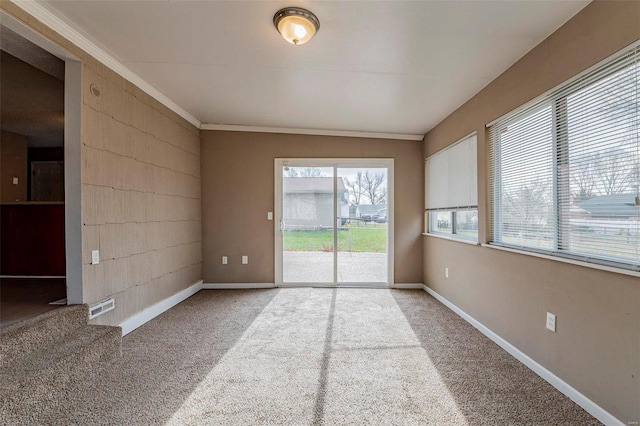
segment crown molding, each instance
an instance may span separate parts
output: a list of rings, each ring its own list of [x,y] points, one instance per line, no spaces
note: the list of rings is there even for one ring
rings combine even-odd
[[[358,138],[403,140],[422,141],[425,135],[389,133],[366,132],[352,131],[330,130],[315,129],[293,128],[267,127],[238,125],[214,124],[209,124],[204,123],[200,126],[200,130],[228,131],[239,132],[272,133],[307,135],[332,136]]]
[[[103,64],[127,80],[134,84],[146,93],[199,129],[202,123],[195,117],[136,74],[128,68],[106,51],[88,38],[75,28],[70,25],[39,2],[30,0],[9,0],[14,4],[95,58]]]

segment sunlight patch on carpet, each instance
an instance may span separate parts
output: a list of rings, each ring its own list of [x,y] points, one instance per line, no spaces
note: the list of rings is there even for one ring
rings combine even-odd
[[[250,424],[263,423],[310,424],[317,422],[328,424],[377,423],[406,423],[466,425],[466,421],[389,290],[296,288],[281,290],[255,320],[238,341],[212,369],[169,420],[168,424]]]

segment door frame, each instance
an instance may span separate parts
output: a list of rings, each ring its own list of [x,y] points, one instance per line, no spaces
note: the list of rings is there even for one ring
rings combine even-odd
[[[274,158],[274,243],[275,251],[274,255],[275,287],[375,287],[394,288],[394,159],[390,158]],[[283,241],[281,229],[281,223],[283,211],[283,204],[282,171],[284,166],[301,167],[333,167],[335,173],[340,168],[387,168],[387,192],[388,225],[387,238],[387,283],[339,283],[334,279],[334,283],[283,283]],[[337,175],[334,175],[334,192],[333,211],[334,219],[333,223],[337,223],[336,193]],[[334,277],[337,270],[337,250],[334,250]],[[337,247],[336,243],[337,235],[334,227],[334,247]]]
[[[0,11],[0,20],[3,25],[27,40],[31,42],[65,62],[64,93],[64,176],[65,198],[65,255],[67,304],[84,304],[83,294],[82,253],[81,179],[81,130],[82,96],[82,62],[79,58],[4,11]]]

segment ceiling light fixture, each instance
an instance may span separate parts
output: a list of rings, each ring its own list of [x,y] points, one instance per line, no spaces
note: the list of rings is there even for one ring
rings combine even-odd
[[[288,42],[295,45],[300,45],[309,41],[319,29],[320,25],[318,18],[314,14],[307,10],[296,7],[288,7],[280,10],[274,15],[273,20],[275,26],[284,39]]]

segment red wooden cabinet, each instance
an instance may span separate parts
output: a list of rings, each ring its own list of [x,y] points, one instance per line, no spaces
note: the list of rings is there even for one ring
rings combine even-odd
[[[39,276],[65,276],[65,249],[64,204],[58,203],[25,203],[23,204],[4,204],[0,206],[0,224],[1,228],[0,241],[0,275]]]

